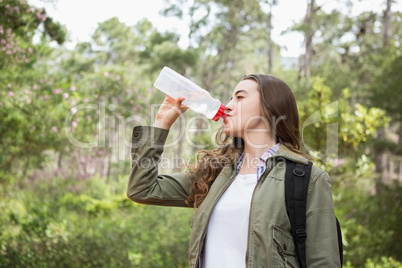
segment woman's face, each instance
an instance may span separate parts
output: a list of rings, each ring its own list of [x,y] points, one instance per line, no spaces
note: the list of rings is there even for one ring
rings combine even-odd
[[[239,83],[234,90],[230,102],[226,106],[226,112],[229,116],[224,121],[224,130],[225,134],[234,137],[244,137],[244,133],[253,129],[262,128],[267,129],[264,118],[262,114],[260,98],[260,94],[258,90],[258,84],[253,80],[244,80]]]

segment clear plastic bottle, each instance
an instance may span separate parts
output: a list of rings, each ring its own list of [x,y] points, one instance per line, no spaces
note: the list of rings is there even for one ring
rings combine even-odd
[[[209,92],[203,89],[193,82],[170,68],[165,66],[162,70],[155,82],[154,86],[161,91],[175,99],[179,97],[184,97],[185,99],[182,103],[187,106],[195,112],[204,114],[209,119],[217,121],[221,118],[226,118],[227,114],[223,112],[227,109],[218,99],[212,98]]]

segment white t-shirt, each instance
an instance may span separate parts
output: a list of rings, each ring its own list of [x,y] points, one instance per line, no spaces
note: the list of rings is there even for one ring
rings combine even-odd
[[[205,243],[202,265],[203,268],[222,268],[226,267],[235,268],[239,267],[244,268],[246,264],[245,261],[247,246],[248,235],[249,217],[252,194],[257,183],[257,174],[238,174],[232,183],[220,198],[212,212],[208,227]]]

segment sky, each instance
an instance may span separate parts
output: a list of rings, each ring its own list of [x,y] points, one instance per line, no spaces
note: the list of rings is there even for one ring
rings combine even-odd
[[[116,16],[120,21],[130,26],[134,25],[143,18],[150,20],[157,29],[162,32],[169,30],[179,33],[181,37],[179,45],[184,48],[188,46],[188,41],[186,37],[188,33],[188,27],[185,22],[173,17],[165,17],[159,14],[160,10],[164,7],[165,0],[67,0],[55,0],[51,3],[44,2],[40,0],[28,0],[29,3],[37,7],[44,7],[48,15],[66,26],[69,36],[69,40],[65,46],[72,49],[77,42],[88,41],[99,23]],[[279,4],[273,9],[273,31],[272,35],[273,41],[281,45],[281,55],[285,57],[297,57],[303,53],[303,37],[300,33],[292,32],[294,33],[281,34],[282,32],[303,19],[307,7],[306,0],[278,0]],[[384,10],[385,6],[385,0],[363,0],[359,1],[355,1],[352,14],[357,14],[366,10]],[[337,0],[317,0],[318,4],[324,3],[324,10],[330,10],[339,5]],[[398,10],[402,11],[402,0],[396,0],[393,5],[393,10]]]

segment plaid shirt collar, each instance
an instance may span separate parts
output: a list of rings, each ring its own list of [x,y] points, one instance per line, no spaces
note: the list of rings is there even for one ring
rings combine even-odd
[[[257,180],[259,179],[265,170],[266,168],[266,164],[265,166],[266,160],[270,157],[271,157],[276,153],[280,146],[280,143],[278,143],[272,147],[262,154],[259,158],[260,160],[258,164],[257,165]],[[239,171],[242,163],[244,152],[243,152],[240,157],[237,166],[237,174],[239,174]]]

